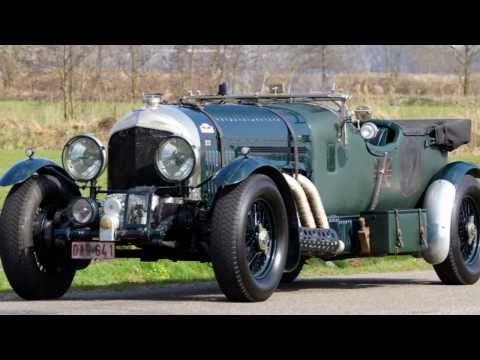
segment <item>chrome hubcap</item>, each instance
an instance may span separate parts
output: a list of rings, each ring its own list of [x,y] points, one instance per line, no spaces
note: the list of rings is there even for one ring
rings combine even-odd
[[[257,230],[257,239],[259,248],[265,255],[268,252],[270,244],[270,236],[266,228],[261,224],[259,224]]]
[[[253,204],[248,213],[247,217],[246,242],[246,255],[249,269],[254,278],[261,279],[268,273],[272,265],[276,247],[275,242],[275,236],[273,214],[269,204],[263,200],[259,199]]]
[[[475,240],[477,239],[478,233],[477,228],[475,222],[475,218],[474,216],[470,216],[467,224],[466,227],[467,232],[468,236],[468,244],[471,245],[472,245]]]

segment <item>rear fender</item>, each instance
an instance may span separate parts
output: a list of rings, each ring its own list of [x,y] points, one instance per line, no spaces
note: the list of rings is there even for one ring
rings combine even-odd
[[[217,173],[213,180],[220,190],[227,187],[237,185],[244,181],[253,174],[263,174],[269,176],[276,184],[283,198],[287,210],[289,226],[289,248],[285,272],[290,272],[294,270],[299,263],[301,258],[299,239],[299,231],[297,211],[291,191],[280,170],[263,159],[256,157],[241,157],[232,161]]]
[[[37,158],[35,159],[27,159],[16,164],[5,173],[0,180],[0,186],[4,187],[22,184],[36,174],[49,174],[54,176],[67,185],[72,191],[74,195],[80,195],[80,191],[75,182],[62,167],[58,165],[54,162],[47,159]]]
[[[433,178],[425,194],[424,199],[423,206],[427,211],[427,217],[428,247],[422,247],[422,255],[425,260],[431,264],[437,265],[445,261],[449,253],[450,247],[450,240],[452,213],[454,208],[457,186],[465,175],[469,175],[480,178],[480,168],[474,164],[463,162],[455,162],[447,165]]]

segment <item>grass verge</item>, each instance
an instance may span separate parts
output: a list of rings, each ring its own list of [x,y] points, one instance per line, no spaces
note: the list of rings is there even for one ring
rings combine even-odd
[[[120,290],[133,285],[147,285],[154,284],[158,286],[174,283],[209,281],[215,280],[212,267],[208,264],[204,264],[196,262],[174,262],[167,260],[150,263],[144,263],[137,260],[114,260],[93,263],[90,267],[77,273],[72,288],[79,290],[102,288]],[[421,259],[405,256],[399,257],[353,259],[337,261],[327,263],[319,259],[310,259],[300,276],[307,277],[346,275],[365,273],[392,272],[428,270],[432,267]],[[0,292],[12,291],[4,273],[0,270]]]

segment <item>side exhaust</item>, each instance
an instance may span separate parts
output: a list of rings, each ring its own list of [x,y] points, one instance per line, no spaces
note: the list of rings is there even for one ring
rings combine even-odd
[[[330,228],[327,216],[319,193],[315,185],[306,177],[300,174],[299,174],[297,178],[298,183],[300,184],[306,195],[310,204],[311,209],[316,222],[317,228],[328,229]]]
[[[316,225],[308,199],[301,185],[291,176],[287,174],[283,174],[292,192],[299,215],[301,224],[303,227],[312,228],[316,228]]]
[[[292,192],[302,227],[300,233],[300,242],[302,253],[307,256],[312,256],[337,255],[343,252],[345,248],[344,242],[338,238],[338,234],[330,228],[325,210],[319,193],[315,185],[306,177],[300,174],[296,179],[287,174],[283,174]]]

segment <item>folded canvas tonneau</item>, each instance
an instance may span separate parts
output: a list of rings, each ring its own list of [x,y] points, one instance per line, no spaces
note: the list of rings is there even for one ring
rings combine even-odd
[[[471,138],[471,120],[467,119],[436,119],[432,120],[420,119],[414,119],[408,120],[395,121],[402,129],[405,136],[428,136],[432,138],[432,140],[430,144],[435,145],[446,151],[452,151],[463,145],[468,144]]]

